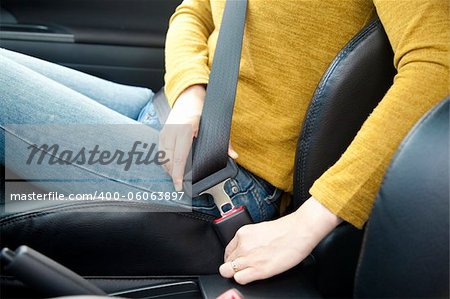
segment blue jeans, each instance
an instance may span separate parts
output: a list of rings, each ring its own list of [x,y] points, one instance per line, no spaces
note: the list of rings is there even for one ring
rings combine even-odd
[[[148,138],[156,140],[161,124],[152,102],[154,93],[146,88],[128,86],[111,82],[71,69],[28,56],[0,48],[0,106],[0,125],[2,129],[0,133],[0,162],[5,160],[5,136],[8,125],[13,124],[139,124],[145,124],[155,129],[154,133],[150,132]],[[226,183],[225,188],[235,205],[245,205],[255,222],[267,220],[276,216],[282,192],[264,180],[255,176],[240,166],[237,178],[232,179]],[[106,174],[80,168],[75,168],[70,171],[77,172],[77,176],[93,180],[100,177],[109,179],[119,189],[133,190],[134,187],[144,188],[133,183],[120,181],[121,169],[110,169]],[[192,199],[193,209],[218,216],[219,212],[209,194]],[[42,185],[46,189],[59,188],[72,188],[71,192],[81,192],[76,188],[90,188],[85,184],[77,186],[56,184],[52,185]],[[19,133],[14,133],[13,138],[20,142],[31,140],[35,136],[23,136]],[[28,170],[18,168],[13,170],[19,175],[29,175]],[[128,136],[115,136],[115,141],[119,142]],[[72,174],[61,174],[70,178]],[[90,135],[84,138],[96,138]]]

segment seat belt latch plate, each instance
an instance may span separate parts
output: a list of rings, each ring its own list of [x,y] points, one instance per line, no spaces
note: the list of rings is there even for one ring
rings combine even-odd
[[[200,193],[200,195],[205,194],[210,194],[213,198],[216,205],[219,210],[220,214],[223,216],[227,214],[229,210],[230,211],[234,209],[234,206],[229,196],[226,192],[224,188],[225,184],[229,179],[225,179],[227,180],[223,181],[216,185]]]

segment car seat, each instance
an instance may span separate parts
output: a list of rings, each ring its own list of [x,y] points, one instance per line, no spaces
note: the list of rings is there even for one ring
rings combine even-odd
[[[0,218],[1,232],[1,246],[13,249],[24,244],[36,249],[84,276],[89,277],[104,288],[111,290],[121,284],[122,289],[157,283],[170,277],[212,274],[216,272],[223,259],[224,248],[212,227],[213,217],[195,212],[191,213],[164,212],[147,213],[158,210],[158,206],[138,202],[116,201],[112,202],[81,202],[62,204],[54,207],[34,208],[23,212],[11,214],[3,213]],[[307,199],[310,186],[327,168],[334,164],[350,143],[365,120],[392,84],[395,73],[392,50],[380,21],[376,18],[360,32],[341,50],[323,76],[316,89],[306,116],[298,143],[296,158],[292,209],[296,208]],[[332,232],[314,251],[310,260],[314,263],[315,280],[322,293],[332,296],[347,294],[352,288],[355,269],[362,236],[362,232],[345,223]],[[26,289],[11,277],[4,275],[1,280],[3,294],[19,294],[26,297],[30,296]]]

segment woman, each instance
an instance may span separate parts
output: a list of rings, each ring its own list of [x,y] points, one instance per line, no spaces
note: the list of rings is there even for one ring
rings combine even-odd
[[[231,138],[233,147],[228,152],[239,164],[239,175],[224,187],[236,205],[246,205],[256,222],[272,219],[276,215],[282,192],[292,192],[293,159],[300,127],[314,89],[326,68],[338,52],[377,12],[386,30],[395,53],[394,63],[398,71],[394,84],[364,125],[341,159],[317,180],[310,191],[312,197],[294,213],[276,220],[242,227],[227,247],[220,271],[224,277],[232,277],[242,284],[276,275],[292,267],[305,258],[318,243],[342,221],[346,221],[361,229],[367,219],[381,179],[395,149],[410,128],[420,116],[448,93],[448,6],[446,0],[422,1],[374,1],[368,0],[330,1],[249,1],[244,43]],[[159,124],[152,105],[152,93],[148,90],[116,85],[90,76],[15,53],[2,50],[2,69],[9,71],[2,76],[3,105],[10,113],[1,113],[1,128],[10,123],[114,123],[134,124],[140,121],[159,129]],[[184,0],[172,17],[167,37],[165,92],[173,108],[165,125],[186,125],[192,128],[191,141],[197,131],[225,2],[217,0]],[[185,157],[189,148],[177,147],[184,135],[163,130],[162,140],[172,159],[165,167],[171,176],[177,190],[181,188]],[[201,197],[193,200],[194,206],[208,213],[218,214],[210,197]],[[23,84],[28,95],[21,97],[17,84]],[[107,175],[114,179],[114,172]],[[31,118],[23,117],[28,112]]]
[[[337,163],[321,176],[310,190],[312,197],[295,212],[277,220],[242,227],[225,250],[225,263],[219,268],[223,277],[233,277],[239,283],[244,284],[280,273],[300,263],[324,237],[344,220],[359,228],[363,226],[368,217],[383,175],[396,148],[413,124],[438,101],[449,93],[449,12],[448,1],[387,1],[380,0],[328,1],[250,1],[244,35],[243,50],[231,137],[234,150],[230,149],[232,158],[238,155],[237,162],[242,170],[260,177],[278,189],[288,192],[292,191],[294,153],[301,124],[313,92],[321,76],[337,53],[377,12],[383,24],[395,53],[394,63],[398,73],[392,86],[381,102],[364,124],[355,139]],[[198,127],[205,91],[221,21],[225,1],[185,0],[172,17],[167,37],[165,91],[173,108],[167,123],[191,124],[195,131]],[[180,171],[174,171],[172,175],[176,184],[180,184]]]

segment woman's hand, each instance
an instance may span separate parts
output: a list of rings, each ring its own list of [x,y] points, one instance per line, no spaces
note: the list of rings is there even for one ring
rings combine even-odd
[[[177,99],[160,134],[159,149],[165,152],[169,162],[163,165],[165,169],[173,179],[175,189],[181,192],[185,168],[189,153],[192,146],[193,138],[197,136],[199,128],[199,124],[205,97],[206,91],[204,85],[193,85],[184,90]],[[233,159],[237,159],[237,153],[232,149],[231,144],[228,153]]]
[[[160,139],[159,148],[166,153],[169,162],[163,165],[165,169],[172,177],[175,188],[178,192],[182,190],[183,179],[186,162],[192,145],[193,138],[197,136],[201,114],[205,96],[205,88],[201,85],[193,85],[184,90],[177,99],[160,134]]]
[[[222,276],[228,278],[234,277],[239,284],[246,284],[253,281],[268,278],[292,268],[306,258],[318,243],[336,227],[342,220],[332,213],[315,199],[311,197],[294,213],[273,221],[243,226],[225,249],[225,263],[218,268]]]

